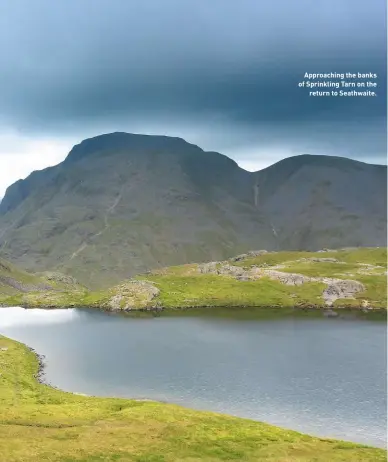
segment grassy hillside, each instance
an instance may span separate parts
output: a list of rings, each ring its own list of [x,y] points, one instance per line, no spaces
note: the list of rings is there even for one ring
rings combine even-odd
[[[325,462],[330,461],[377,462],[386,460],[386,452],[382,450],[345,442],[313,437],[261,423],[207,412],[194,411],[177,406],[148,401],[87,397],[66,393],[38,383],[34,377],[38,371],[38,358],[24,345],[0,336],[0,460],[10,462],[55,462],[124,461],[139,462],[208,461],[259,461],[284,462],[308,461]]]
[[[26,272],[21,270],[4,259],[0,258],[0,294],[7,294],[9,295],[21,292],[30,288],[32,290],[37,289],[42,286],[43,282],[40,278],[35,275]]]
[[[342,307],[368,309],[385,309],[387,305],[387,250],[383,248],[357,248],[334,251],[308,252],[253,252],[221,262],[213,262],[206,264],[191,264],[160,269],[139,276],[135,279],[128,280],[108,290],[90,292],[78,285],[63,285],[55,290],[20,292],[9,293],[0,289],[0,303],[7,306],[16,305],[38,307],[93,306],[111,310],[162,309],[175,309],[191,307],[280,307],[284,308],[301,307]]]
[[[58,300],[64,297],[75,297],[85,293],[86,288],[81,285],[71,276],[56,272],[29,273],[0,257],[0,305],[3,300],[17,300],[21,302],[25,296],[27,300],[29,296],[41,298],[43,300],[52,297]]]

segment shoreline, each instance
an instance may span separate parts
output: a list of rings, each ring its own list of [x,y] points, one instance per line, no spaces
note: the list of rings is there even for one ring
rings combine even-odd
[[[348,306],[340,306],[332,307],[324,305],[283,306],[275,305],[264,306],[246,305],[238,305],[234,306],[228,305],[197,305],[177,307],[152,306],[139,308],[111,309],[102,306],[98,306],[77,304],[71,304],[64,306],[46,304],[36,305],[30,304],[6,305],[0,302],[0,308],[12,308],[35,309],[53,310],[78,309],[90,309],[95,310],[109,314],[133,314],[140,313],[157,314],[161,315],[166,314],[179,314],[179,313],[200,311],[207,312],[211,310],[226,310],[238,312],[240,310],[250,310],[263,314],[267,313],[285,315],[312,314],[321,314],[325,317],[330,318],[340,317],[344,314],[348,314],[364,316],[380,316],[387,318],[388,312],[387,308],[360,307]]]
[[[38,364],[38,368],[37,372],[33,376],[36,381],[40,384],[54,389],[62,392],[64,391],[48,382],[47,379],[45,372],[46,366],[47,368],[45,361],[44,363],[44,359],[47,357],[44,355],[39,353],[33,348],[26,344],[22,342],[19,343],[21,343],[31,352],[34,354],[37,360]],[[13,338],[3,336],[6,338],[10,339],[12,341],[16,341],[12,339]]]
[[[93,398],[107,398],[96,395],[93,395],[82,393],[73,392],[64,390],[48,382],[45,370],[47,366],[44,360],[46,356],[37,352],[35,349],[26,344],[22,342],[18,342],[25,346],[30,352],[34,354],[37,360],[38,364],[38,368],[37,372],[33,376],[36,381],[41,385],[46,386],[63,393],[67,393],[75,395]],[[145,398],[121,398],[116,396],[112,398],[123,399],[127,399],[131,401],[135,401],[144,402],[144,401],[151,402],[155,402],[165,404],[172,404],[165,401],[162,401]],[[0,335],[7,339],[12,341],[17,342],[17,341],[9,337],[0,334]]]
[[[93,395],[64,390],[48,382],[45,372],[47,366],[44,360],[46,356],[37,352],[35,349],[26,344],[0,334],[4,338],[21,344],[29,350],[36,358],[38,365],[38,370],[33,376],[38,384],[49,387],[61,393],[85,397],[86,398],[109,399],[109,398],[139,402],[146,402],[170,405],[177,405],[192,411],[205,412],[214,412],[201,409],[194,409],[172,402],[152,399],[148,398],[132,398],[116,396],[105,396]],[[342,439],[320,435],[307,433],[287,427],[283,427],[267,422],[264,420],[257,420],[250,418],[229,414],[215,412],[220,415],[227,417],[235,417],[275,427],[285,431],[291,431],[300,433],[302,435],[317,438],[329,439],[345,443],[362,445],[370,448],[387,450],[387,442],[382,446],[374,446],[368,443],[363,443],[355,441]]]
[[[104,459],[118,458],[146,460],[151,456],[159,458],[167,452],[172,460],[182,460],[193,457],[197,460],[234,460],[238,454],[238,460],[280,460],[286,456],[296,460],[338,461],[353,460],[373,462],[386,460],[386,448],[372,443],[356,443],[333,437],[319,437],[264,422],[221,413],[189,408],[179,405],[144,399],[137,400],[150,402],[137,403],[128,398],[88,396],[78,393],[63,391],[47,383],[44,376],[45,356],[22,342],[0,335],[0,351],[6,364],[5,381],[2,397],[1,436],[5,437],[1,450],[2,460],[23,460],[39,461],[63,458],[74,460],[86,457]],[[18,376],[21,380],[18,390],[22,399],[14,406],[14,381]],[[15,454],[15,446],[21,450]]]

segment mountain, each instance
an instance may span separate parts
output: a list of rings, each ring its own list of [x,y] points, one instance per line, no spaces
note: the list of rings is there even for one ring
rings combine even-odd
[[[0,205],[0,245],[3,256],[33,271],[53,270],[71,274],[81,282],[92,287],[104,287],[149,269],[191,262],[219,260],[256,248],[271,250],[290,249],[314,250],[324,247],[365,246],[386,246],[386,167],[366,164],[343,158],[305,155],[289,158],[258,172],[247,172],[226,156],[215,152],[208,152],[179,138],[118,133],[112,133],[85,140],[73,148],[65,160],[56,166],[34,172],[24,180],[20,180],[9,187]]]
[[[256,174],[259,208],[271,221],[271,225],[278,239],[280,249],[305,249],[310,250],[328,247],[338,248],[344,246],[386,246],[387,230],[387,166],[373,165],[339,157],[303,155],[283,160],[261,171]]]

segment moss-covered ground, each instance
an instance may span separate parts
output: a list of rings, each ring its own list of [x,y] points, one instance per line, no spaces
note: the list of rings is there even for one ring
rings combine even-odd
[[[0,336],[0,460],[8,462],[67,462],[128,461],[139,462],[252,461],[290,462],[303,461],[326,462],[348,461],[357,462],[381,462],[386,460],[386,451],[346,442],[314,437],[257,422],[206,412],[196,411],[173,405],[154,402],[107,398],[87,397],[63,392],[40,383],[35,379],[38,369],[38,360],[35,354],[22,344]]]

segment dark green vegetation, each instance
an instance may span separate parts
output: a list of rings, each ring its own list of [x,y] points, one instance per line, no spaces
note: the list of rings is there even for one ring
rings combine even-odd
[[[0,206],[0,247],[3,257],[33,272],[49,270],[69,274],[92,289],[104,289],[147,270],[188,263],[221,260],[255,248],[271,250],[316,250],[324,247],[365,246],[386,246],[386,167],[366,164],[344,158],[304,155],[286,159],[258,172],[246,172],[232,160],[218,153],[207,152],[178,138],[113,133],[86,140],[74,147],[65,161],[57,166],[36,172],[9,187]]]
[[[21,291],[14,287],[0,288],[0,303],[5,306],[48,307],[93,307],[116,311],[175,309],[202,307],[252,307],[290,312],[297,308],[352,308],[362,312],[375,312],[380,309],[385,312],[387,304],[387,250],[382,248],[360,248],[344,250],[319,252],[254,252],[236,257],[226,261],[203,264],[191,264],[155,270],[126,281],[107,290],[89,291],[70,279],[71,285],[63,283],[66,276],[55,274],[56,279],[63,282],[48,281],[46,276],[37,276],[14,270],[12,274],[34,281],[36,286],[42,281],[57,285],[52,289]]]
[[[38,371],[38,358],[24,345],[0,336],[0,460],[10,462],[54,462],[129,461],[133,462],[218,461],[269,461],[273,462],[310,461],[323,462],[332,461],[377,462],[386,460],[386,452],[382,450],[345,442],[313,437],[261,423],[207,412],[194,411],[177,406],[148,401],[139,401],[109,398],[86,397],[64,392],[39,383],[34,377]]]

